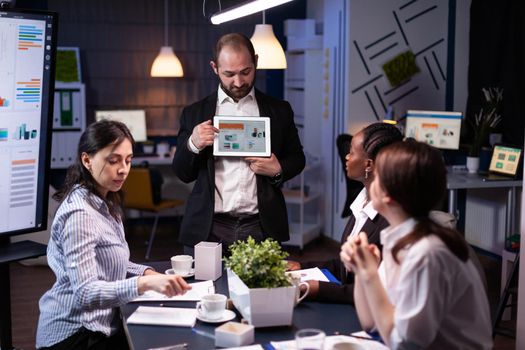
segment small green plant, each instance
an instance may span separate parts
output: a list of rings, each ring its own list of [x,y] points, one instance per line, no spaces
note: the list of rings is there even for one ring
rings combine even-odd
[[[224,259],[226,267],[235,272],[240,279],[250,288],[276,288],[292,285],[285,274],[286,268],[286,263],[284,259],[288,256],[288,253],[284,252],[276,241],[269,238],[262,242],[256,243],[252,237],[248,237],[246,241],[238,241],[233,244],[229,248],[231,255]]]
[[[493,88],[482,88],[482,90],[485,100],[478,114],[474,115],[474,120],[469,120],[473,135],[469,151],[469,156],[474,157],[479,157],[480,151],[482,146],[488,145],[488,138],[490,133],[500,122],[502,118],[500,112],[503,96],[503,89],[495,87]]]

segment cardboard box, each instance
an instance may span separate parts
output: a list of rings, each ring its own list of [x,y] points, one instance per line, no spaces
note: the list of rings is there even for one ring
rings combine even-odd
[[[214,242],[203,242],[198,243],[194,248],[195,256],[195,279],[200,280],[216,280],[222,276],[222,244]]]
[[[254,326],[230,321],[220,326],[215,329],[215,347],[236,347],[240,346],[249,345],[254,342]]]

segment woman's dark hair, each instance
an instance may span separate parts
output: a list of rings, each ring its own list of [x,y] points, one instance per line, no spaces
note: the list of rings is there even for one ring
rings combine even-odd
[[[385,123],[373,123],[362,129],[363,137],[363,149],[367,154],[370,159],[375,160],[378,153],[382,148],[393,143],[400,141],[404,138],[398,128],[393,125]]]
[[[243,47],[247,49],[251,57],[254,67],[256,64],[256,56],[254,48],[252,43],[249,38],[242,34],[238,33],[230,33],[224,35],[219,39],[215,45],[213,52],[213,61],[218,67],[218,58],[224,46],[229,46],[233,47],[237,52]]]
[[[65,181],[63,185],[52,197],[61,203],[77,184],[87,189],[90,193],[95,194],[101,198],[107,205],[110,213],[113,217],[117,218],[122,215],[122,192],[108,192],[105,198],[101,197],[97,189],[97,183],[91,174],[82,163],[81,157],[83,153],[93,156],[102,149],[110,145],[116,147],[128,138],[134,147],[134,140],[129,130],[125,124],[117,121],[103,120],[90,124],[82,134],[79,141],[75,163],[68,168]]]
[[[468,248],[464,239],[458,231],[443,227],[432,221],[429,217],[429,212],[440,205],[446,193],[446,171],[440,151],[426,144],[409,139],[404,142],[400,142],[390,145],[379,152],[375,164],[375,170],[380,180],[380,184],[384,191],[400,205],[406,213],[415,218],[418,222],[412,232],[397,242],[392,249],[392,255],[397,263],[397,253],[406,246],[414,243],[426,236],[434,234],[440,238],[453,254],[463,261],[468,261]]]

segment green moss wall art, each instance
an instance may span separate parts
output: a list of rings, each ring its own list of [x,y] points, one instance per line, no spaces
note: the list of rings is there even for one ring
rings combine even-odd
[[[409,50],[405,52],[400,54],[399,54],[381,66],[391,86],[394,87],[398,86],[409,79],[416,74],[420,72],[418,65],[416,64],[415,55]]]

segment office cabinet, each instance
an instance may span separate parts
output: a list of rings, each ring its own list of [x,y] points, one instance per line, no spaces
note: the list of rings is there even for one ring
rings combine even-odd
[[[283,190],[287,207],[290,230],[290,240],[282,243],[286,245],[296,246],[303,250],[304,245],[316,238],[320,235],[321,229],[321,210],[322,206],[321,177],[321,167],[318,159],[307,160],[306,168],[296,177],[285,183]]]

